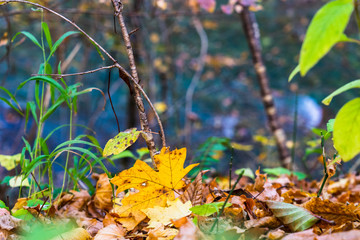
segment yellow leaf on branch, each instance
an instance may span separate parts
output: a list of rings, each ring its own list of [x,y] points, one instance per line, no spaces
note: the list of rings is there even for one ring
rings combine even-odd
[[[171,151],[167,148],[163,148],[160,153],[153,158],[156,165],[157,171],[153,169],[143,161],[137,160],[132,168],[123,171],[112,179],[111,182],[118,187],[116,192],[120,192],[132,188],[136,189],[138,191],[130,194],[122,199],[121,206],[115,206],[114,211],[121,217],[126,217],[134,211],[150,208],[156,206],[165,207],[168,200],[175,200],[175,192],[179,189],[185,187],[186,183],[182,180],[188,172],[199,164],[192,164],[184,168],[184,164],[186,156],[186,148],[178,149]]]
[[[120,153],[122,152],[129,147],[138,139],[139,135],[142,131],[137,131],[137,129],[136,128],[132,128],[119,133],[118,135],[108,141],[104,148],[103,155],[104,157],[109,156],[113,154],[115,155]]]

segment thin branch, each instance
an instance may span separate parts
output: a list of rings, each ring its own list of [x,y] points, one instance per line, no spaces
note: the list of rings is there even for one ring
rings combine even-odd
[[[155,109],[152,105],[150,99],[148,99],[145,93],[142,88],[139,84],[140,81],[137,70],[131,43],[130,39],[125,23],[122,13],[123,9],[123,3],[119,0],[112,0],[113,5],[115,9],[115,13],[118,19],[123,37],[125,44],[130,66],[131,72],[131,81],[135,84],[134,92],[133,96],[138,109],[141,127],[144,132],[143,136],[144,136],[147,145],[149,149],[150,155],[154,162],[154,156],[156,152],[155,143],[149,127],[148,121],[143,104],[142,99],[140,92],[142,93],[151,106],[158,121],[161,133],[160,135],[162,140],[163,146],[164,147],[166,146],[165,137],[160,119]]]
[[[191,143],[191,123],[189,118],[188,117],[192,110],[193,100],[193,96],[196,88],[200,80],[205,64],[205,59],[207,54],[208,48],[208,40],[207,35],[200,21],[197,17],[194,17],[193,20],[194,25],[197,32],[200,38],[201,44],[201,48],[200,53],[197,64],[197,69],[186,92],[185,115],[185,124],[186,144],[188,147]]]
[[[84,75],[93,73],[99,71],[107,69],[111,69],[117,67],[116,63],[115,65],[101,67],[96,69],[91,70],[83,72],[80,72],[68,74],[32,74],[32,76],[51,76],[59,79],[60,78],[72,76]]]

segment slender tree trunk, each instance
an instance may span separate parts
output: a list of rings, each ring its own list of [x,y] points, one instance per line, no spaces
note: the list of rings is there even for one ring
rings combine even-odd
[[[243,27],[249,47],[253,60],[255,71],[259,82],[261,93],[262,101],[264,105],[270,129],[275,138],[280,159],[282,166],[289,169],[291,168],[291,159],[288,150],[286,146],[286,136],[284,131],[279,125],[276,115],[276,110],[273,99],[271,91],[269,85],[269,81],[266,72],[266,68],[263,62],[261,52],[260,35],[257,23],[255,17],[254,13],[249,11],[248,7],[244,7],[240,14],[242,22]]]

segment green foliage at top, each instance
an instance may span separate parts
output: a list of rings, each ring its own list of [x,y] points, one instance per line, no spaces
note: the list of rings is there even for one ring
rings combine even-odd
[[[351,82],[346,84],[335,91],[328,96],[324,99],[322,101],[323,104],[328,105],[329,105],[333,98],[334,97],[348,90],[355,88],[360,88],[360,80],[355,80]]]
[[[352,0],[336,0],[325,4],[316,14],[309,25],[301,50],[299,63],[301,76],[304,76],[321,58],[325,56],[328,52],[337,42],[341,41],[344,35],[344,31],[347,25],[354,8]]]
[[[359,153],[360,153],[360,98],[355,98],[344,105],[340,110],[337,115],[335,119],[333,134],[334,145],[336,149],[344,161],[349,161]]]

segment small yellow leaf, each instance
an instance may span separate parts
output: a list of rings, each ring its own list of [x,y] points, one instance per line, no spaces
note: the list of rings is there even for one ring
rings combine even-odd
[[[234,142],[231,142],[231,144],[232,148],[233,148],[240,151],[250,151],[254,148],[253,147],[252,145],[246,145]]]
[[[122,152],[127,148],[131,146],[138,138],[141,131],[137,131],[137,129],[136,128],[132,128],[119,133],[118,135],[108,141],[104,149],[103,154],[104,157],[114,154],[114,155],[118,154]]]
[[[182,203],[180,199],[176,199],[173,201],[168,201],[167,203],[167,207],[163,207],[155,206],[154,208],[150,208],[142,210],[149,218],[150,220],[148,224],[149,224],[148,228],[155,228],[160,223],[166,226],[167,225],[171,223],[171,220],[175,220],[180,218],[185,217],[191,214],[190,207],[191,209],[192,205],[190,201],[185,202],[187,203]]]
[[[28,178],[25,178],[23,181],[23,175],[18,175],[20,176],[15,176],[10,179],[9,182],[9,186],[14,188],[15,187],[21,187],[19,186],[25,187],[29,187],[30,185]]]
[[[167,106],[166,103],[162,102],[156,102],[154,105],[155,108],[157,112],[161,114],[162,113],[166,111],[167,110]]]
[[[4,167],[9,171],[15,168],[18,163],[20,163],[21,153],[14,155],[0,155],[0,165]]]

